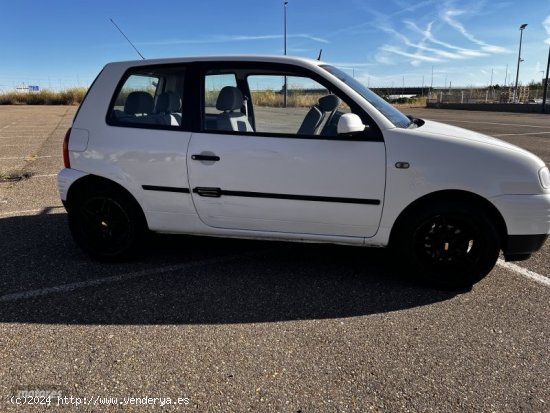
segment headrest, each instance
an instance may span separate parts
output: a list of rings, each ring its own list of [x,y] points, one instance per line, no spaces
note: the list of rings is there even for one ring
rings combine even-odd
[[[242,92],[238,88],[230,86],[225,86],[227,87],[222,88],[218,96],[216,104],[216,109],[223,111],[230,111],[239,109],[242,107],[244,100]]]
[[[130,93],[127,98],[125,104],[124,108],[124,112],[128,114],[133,115],[137,113],[152,113],[154,104],[153,97],[149,93],[141,91],[136,91]]]
[[[157,100],[156,113],[171,113],[180,111],[181,107],[181,98],[177,93],[173,92],[165,92],[158,96]]]
[[[318,102],[318,103],[321,108],[324,112],[330,112],[337,108],[341,102],[341,101],[342,100],[335,95],[331,94],[321,97]]]

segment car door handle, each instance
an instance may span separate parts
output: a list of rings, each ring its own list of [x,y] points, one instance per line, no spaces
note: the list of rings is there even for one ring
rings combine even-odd
[[[220,161],[220,157],[215,155],[211,155],[195,154],[191,156],[192,161],[193,160],[204,161]]]
[[[222,193],[221,189],[219,188],[207,187],[197,187],[193,189],[193,193],[195,193],[203,197],[217,198],[221,197]]]

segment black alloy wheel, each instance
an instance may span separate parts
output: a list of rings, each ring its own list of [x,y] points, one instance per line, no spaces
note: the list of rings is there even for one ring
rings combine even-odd
[[[499,254],[501,242],[491,217],[482,210],[458,203],[453,204],[441,202],[430,206],[409,216],[400,227],[393,246],[394,251],[398,254],[404,272],[413,276],[421,281],[442,289],[460,289],[469,288],[488,274],[494,266]]]
[[[146,230],[145,220],[137,203],[128,195],[111,188],[103,188],[86,191],[78,195],[69,208],[69,223],[71,231],[77,245],[94,258],[102,260],[114,260],[127,258],[135,253],[143,240]]]

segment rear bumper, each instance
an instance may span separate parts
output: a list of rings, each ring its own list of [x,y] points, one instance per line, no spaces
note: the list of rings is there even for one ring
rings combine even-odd
[[[64,168],[58,173],[57,180],[58,191],[62,202],[65,204],[70,186],[77,180],[89,174],[73,169],[69,168]]]

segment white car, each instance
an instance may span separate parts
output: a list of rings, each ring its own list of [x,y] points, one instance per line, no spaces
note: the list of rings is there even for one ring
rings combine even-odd
[[[524,260],[543,245],[550,231],[550,173],[542,160],[529,152],[489,136],[435,122],[407,117],[341,70],[319,61],[277,56],[226,56],[117,62],[106,65],[92,85],[66,135],[63,152],[65,167],[58,173],[59,194],[68,212],[69,227],[77,244],[95,259],[126,258],[138,249],[148,231],[227,237],[333,243],[372,247],[392,247],[398,261],[421,280],[443,288],[469,287],[491,271],[501,250],[507,260]]]

